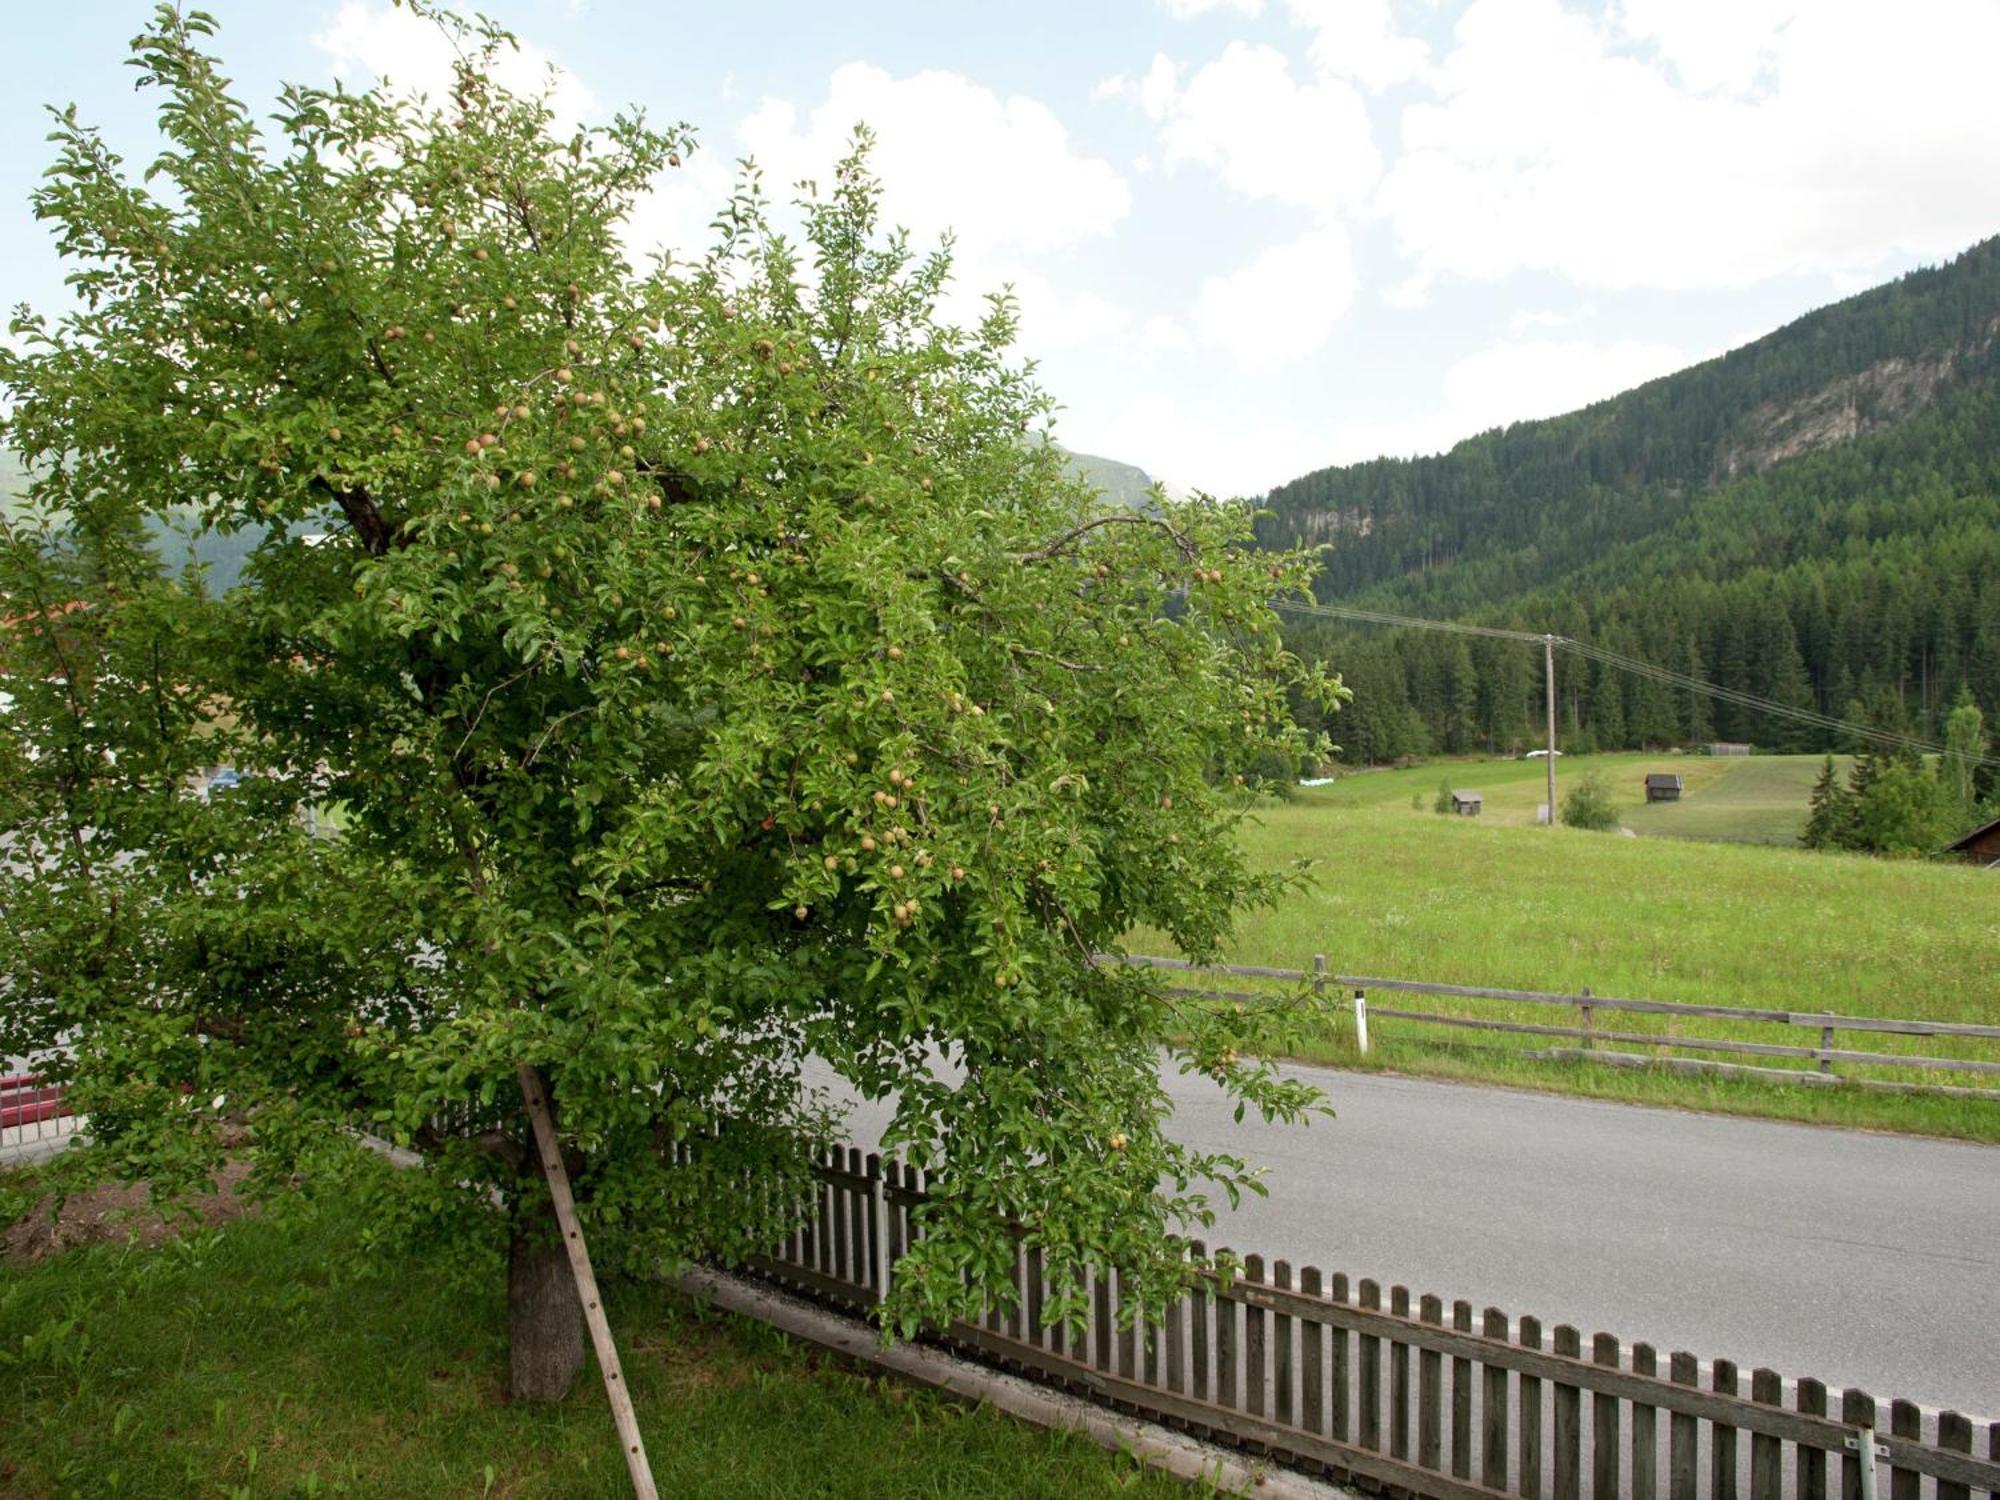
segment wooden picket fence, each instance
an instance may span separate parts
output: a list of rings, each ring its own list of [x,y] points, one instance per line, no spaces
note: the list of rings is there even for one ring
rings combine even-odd
[[[1180,1300],[1162,1310],[1125,1306],[1114,1271],[1091,1275],[1088,1319],[1079,1331],[1045,1322],[1041,1252],[1024,1240],[1014,1264],[1016,1306],[939,1332],[941,1342],[1001,1367],[1109,1405],[1375,1492],[1458,1500],[1497,1496],[1665,1500],[1965,1500],[2000,1497],[2000,1425],[1849,1389],[1835,1394],[1815,1379],[1788,1382],[1767,1368],[1744,1374],[1734,1365],[1579,1331],[1391,1286],[1248,1256],[1233,1281],[1204,1271]],[[924,1176],[910,1167],[840,1147],[815,1162],[818,1194],[798,1231],[750,1270],[824,1303],[864,1316],[885,1295],[902,1252],[923,1232]]]
[[[2000,1088],[1867,1077],[1861,1070],[1916,1070],[2000,1078],[2000,1025],[1702,1004],[1595,995],[1528,991],[1332,973],[1318,954],[1313,971],[1253,965],[1197,965],[1176,958],[1106,954],[1100,960],[1180,973],[1196,982],[1169,988],[1168,994],[1267,1004],[1271,994],[1216,987],[1216,981],[1232,978],[1309,984],[1325,999],[1354,995],[1357,1037],[1366,1039],[1366,1022],[1384,1020],[1576,1043],[1530,1054],[1537,1057],[1631,1067],[1652,1066],[1757,1078],[1764,1081],[2000,1100]],[[1385,993],[1433,996],[1455,1002],[1487,1002],[1571,1011],[1575,1024],[1552,1024],[1499,1017],[1384,1006],[1366,997]],[[1723,1020],[1739,1027],[1801,1028],[1818,1033],[1817,1045],[1686,1034],[1680,1028],[1687,1020]],[[1985,1054],[1948,1056],[1839,1046],[1840,1033],[1936,1039]],[[1779,1059],[1814,1067],[1751,1065],[1669,1055],[1681,1051]],[[1636,1030],[1606,1019],[1621,1016],[1656,1018],[1667,1030]]]

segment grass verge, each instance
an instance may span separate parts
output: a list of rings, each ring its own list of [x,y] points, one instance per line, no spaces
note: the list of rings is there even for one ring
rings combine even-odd
[[[1229,955],[1236,962],[1305,969],[1323,952],[1333,972],[1474,986],[1643,998],[1701,1004],[1996,1024],[2000,1019],[1992,979],[2000,959],[2000,883],[1970,866],[1884,860],[1736,843],[1648,839],[1416,813],[1393,790],[1355,788],[1409,773],[1370,773],[1263,810],[1241,835],[1254,862],[1276,868],[1304,856],[1317,862],[1309,886],[1273,910],[1249,914]],[[1540,1061],[1524,1053],[1571,1042],[1467,1032],[1377,1018],[1369,1065],[1661,1104],[2000,1141],[2000,1103],[1902,1096]],[[1578,1025],[1574,1010],[1377,991],[1375,1006],[1544,1024]],[[1988,1041],[1841,1033],[1835,1045],[1856,1050],[2000,1060],[2000,1046]],[[1687,1036],[1817,1046],[1816,1031],[1729,1020],[1675,1020]],[[1996,1086],[2000,1077],[1902,1068],[1858,1069],[1881,1081]],[[1302,1050],[1310,1060],[1358,1066],[1350,1025],[1339,1024]],[[1667,1037],[1668,1018],[1599,1012],[1598,1027]],[[1139,933],[1135,952],[1169,953],[1163,937]],[[1784,1059],[1710,1054],[1716,1060],[1785,1067]],[[1457,767],[1457,784],[1479,786]]]
[[[503,1289],[467,1295],[439,1265],[418,1258],[387,1275],[365,1273],[354,1249],[357,1227],[332,1201],[279,1219],[252,1217],[145,1249],[112,1244],[68,1251],[30,1268],[0,1267],[0,1497],[123,1496],[609,1497],[630,1494],[611,1422],[593,1372],[557,1407],[507,1407]],[[606,1292],[661,1494],[690,1497],[1185,1495],[1175,1482],[1071,1435],[1046,1433],[844,1365],[750,1321],[704,1311],[666,1287],[625,1283]],[[14,1173],[7,1196],[18,1205],[23,1178]]]

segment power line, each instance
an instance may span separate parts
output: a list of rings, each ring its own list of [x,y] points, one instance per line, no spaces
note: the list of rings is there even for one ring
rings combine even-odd
[[[1367,623],[1436,630],[1459,634],[1521,641],[1542,644],[1545,638],[1539,634],[1453,622],[1427,620],[1384,612],[1337,606],[1301,603],[1281,600],[1271,603],[1274,609],[1298,614],[1339,618]]]
[[[1844,734],[1878,745],[1940,756],[1946,753],[1943,746],[1908,735],[1855,722],[1704,681],[1699,678],[1571,638],[1428,619],[1341,606],[1309,604],[1273,600],[1272,608],[1292,614],[1340,619],[1363,623],[1544,644],[1605,666],[1761,714],[1791,719],[1826,731]],[[1969,758],[1980,765],[2000,766],[2000,759],[1977,753]]]

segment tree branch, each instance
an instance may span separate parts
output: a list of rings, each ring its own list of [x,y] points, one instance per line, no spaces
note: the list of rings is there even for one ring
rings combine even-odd
[[[1074,528],[1041,547],[1015,555],[1015,561],[1025,564],[1049,560],[1064,553],[1086,534],[1101,527],[1119,524],[1149,526],[1162,530],[1171,538],[1184,558],[1191,561],[1199,557],[1199,549],[1187,535],[1159,517],[1122,513],[1100,517]]]
[[[323,476],[315,476],[310,483],[312,488],[327,495],[337,503],[370,555],[379,557],[386,554],[391,544],[391,530],[373,499],[363,485],[349,490],[336,490]]]

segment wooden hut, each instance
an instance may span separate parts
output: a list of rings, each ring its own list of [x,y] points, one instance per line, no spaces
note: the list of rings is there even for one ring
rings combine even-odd
[[[1683,792],[1683,777],[1677,773],[1650,773],[1645,776],[1646,802],[1679,801]]]
[[[1980,827],[1976,828],[1946,847],[1944,853],[1966,860],[1978,866],[1991,870],[2000,870],[2000,819],[1995,819]]]
[[[1482,794],[1476,791],[1454,790],[1451,795],[1452,809],[1455,814],[1462,816],[1476,817],[1481,813],[1483,802]]]
[[[1752,747],[1749,743],[1733,742],[1711,742],[1705,746],[1705,753],[1710,756],[1749,756],[1752,752]]]

